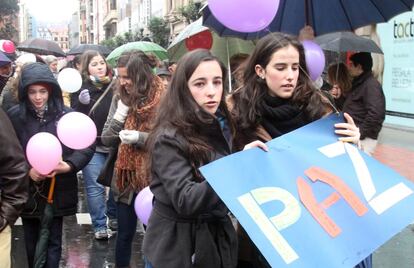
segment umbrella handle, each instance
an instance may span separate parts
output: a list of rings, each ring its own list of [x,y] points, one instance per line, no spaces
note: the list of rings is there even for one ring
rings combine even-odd
[[[56,179],[54,175],[51,180],[51,182],[48,195],[47,201],[49,204],[53,203],[53,196],[55,185],[55,183]]]

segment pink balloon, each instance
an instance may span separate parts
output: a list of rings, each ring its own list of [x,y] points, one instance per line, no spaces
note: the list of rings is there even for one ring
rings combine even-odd
[[[15,52],[15,46],[13,42],[9,40],[4,40],[3,44],[2,45],[2,50],[7,53],[11,53],[10,54]]]
[[[279,5],[279,0],[209,0],[208,3],[210,9],[215,18],[225,26],[233,30],[241,32],[254,32],[262,30],[270,24],[276,15]]]
[[[312,81],[316,81],[317,79],[322,73],[324,69],[325,65],[325,57],[323,52],[319,45],[314,42],[309,40],[306,40],[302,42],[304,48],[306,63],[309,74],[310,77]]]
[[[28,142],[26,148],[26,152],[27,158],[31,166],[41,174],[46,175],[53,171],[58,164],[61,159],[62,155],[62,148],[60,143],[58,139],[53,135],[49,133],[45,132],[40,132],[31,137]]]
[[[135,197],[134,207],[136,214],[139,219],[143,224],[148,225],[148,221],[151,214],[152,208],[153,194],[150,190],[149,186],[147,186],[139,192],[136,198]]]
[[[74,149],[83,149],[89,146],[95,142],[97,135],[97,130],[95,125],[91,118],[84,114],[79,112],[71,112],[64,115],[59,121],[57,125],[57,134],[61,142],[68,147]]]

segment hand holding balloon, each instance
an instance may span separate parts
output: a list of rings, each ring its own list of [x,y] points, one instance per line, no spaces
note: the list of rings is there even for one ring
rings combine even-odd
[[[61,160],[55,168],[51,173],[46,176],[50,178],[58,174],[62,174],[70,172],[72,169],[72,167],[66,162],[62,160]]]
[[[36,169],[32,168],[31,168],[29,172],[29,176],[33,181],[38,182],[42,181],[47,178],[46,177],[46,176],[39,173]]]

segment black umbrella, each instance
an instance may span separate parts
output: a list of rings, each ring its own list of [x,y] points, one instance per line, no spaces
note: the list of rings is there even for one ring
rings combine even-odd
[[[315,42],[320,45],[320,47],[324,50],[339,52],[355,51],[362,52],[367,52],[383,54],[382,50],[378,46],[374,41],[370,39],[365,37],[359,36],[351,32],[335,32],[316,37]]]
[[[41,228],[39,232],[39,237],[36,246],[34,258],[34,268],[43,268],[47,260],[48,243],[50,233],[50,229],[53,219],[53,214],[54,214],[52,205],[53,201],[53,195],[56,179],[54,175],[51,180],[48,196],[47,203],[45,206],[41,221]]]
[[[101,55],[106,56],[108,56],[111,52],[112,50],[104,46],[95,44],[79,44],[70,49],[67,53],[67,55],[74,55],[83,54],[85,51],[90,50],[98,51]]]
[[[271,32],[283,32],[298,35],[300,30],[306,25],[312,26],[316,35],[339,31],[352,31],[357,28],[371,24],[385,22],[389,20],[393,17],[404,12],[411,11],[414,3],[414,0],[392,0],[387,1],[381,0],[344,0],[340,1],[336,0],[281,0],[275,17],[266,29],[260,31],[247,33],[231,30],[214,17],[207,5],[203,10],[203,25],[215,30],[221,36],[233,36],[245,39],[257,39]],[[229,16],[235,16],[235,14],[229,14]]]
[[[36,38],[31,38],[19,44],[17,48],[21,51],[29,52],[31,53],[43,55],[53,55],[59,57],[63,57],[66,55],[56,42],[44,39]]]

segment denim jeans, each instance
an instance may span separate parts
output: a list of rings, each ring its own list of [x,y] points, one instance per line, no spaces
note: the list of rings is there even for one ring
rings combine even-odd
[[[144,268],[153,268],[152,264],[147,260],[148,259],[144,257]]]
[[[137,217],[135,213],[134,206],[134,201],[130,205],[124,204],[126,203],[117,202],[117,215],[118,225],[116,242],[115,255],[115,261],[117,267],[125,267],[129,266],[131,257],[132,244],[134,236],[136,232],[137,222]]]
[[[47,260],[44,268],[58,268],[61,256],[62,248],[62,233],[63,217],[54,217],[50,229],[47,251]],[[28,260],[29,268],[33,268],[34,255],[37,241],[39,236],[39,232],[41,224],[39,219],[22,219],[23,224],[24,234],[25,240],[26,252]]]
[[[107,222],[105,213],[106,209],[105,187],[97,182],[98,176],[105,162],[107,154],[103,153],[95,152],[92,158],[82,171],[83,175],[84,183],[88,205],[88,209],[92,220],[92,224],[95,232],[103,229],[107,229]]]

